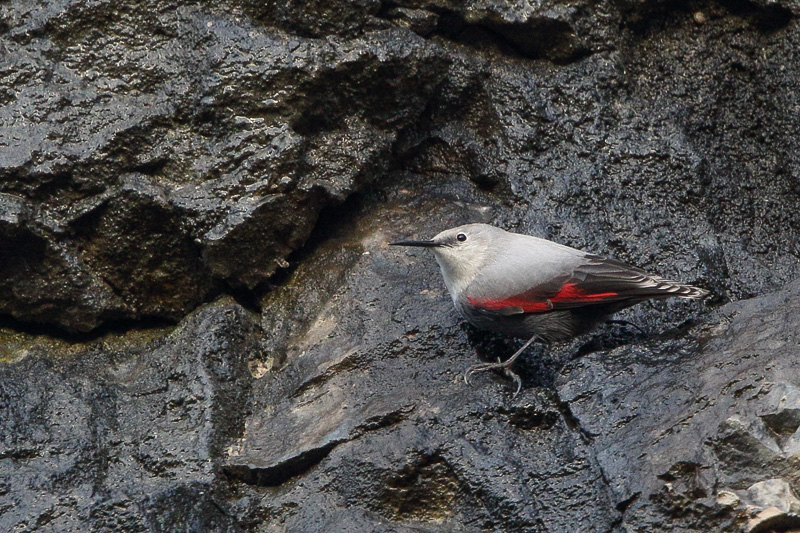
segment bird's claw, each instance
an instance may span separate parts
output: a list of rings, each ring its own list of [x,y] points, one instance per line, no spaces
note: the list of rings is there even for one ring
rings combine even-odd
[[[521,389],[522,383],[520,377],[510,369],[511,365],[506,362],[501,362],[499,358],[497,363],[483,363],[471,366],[467,369],[464,375],[464,380],[466,384],[471,386],[470,379],[472,375],[481,372],[498,369],[502,369],[504,374],[515,382],[517,386],[515,392],[512,397],[512,399],[518,395]]]
[[[518,374],[515,373],[508,367],[504,369],[504,373],[509,377],[515,382],[517,386],[512,398],[513,400],[520,393],[522,385],[522,381]]]
[[[498,356],[497,363],[483,363],[475,365],[470,366],[466,371],[464,375],[464,380],[466,384],[471,386],[470,378],[473,374],[489,370],[503,366],[503,364]]]

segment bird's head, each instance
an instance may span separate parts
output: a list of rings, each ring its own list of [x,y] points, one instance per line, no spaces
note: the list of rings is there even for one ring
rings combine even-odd
[[[498,238],[505,234],[504,230],[485,224],[470,224],[443,231],[430,240],[404,241],[390,243],[391,245],[425,247],[429,248],[433,251],[440,266],[447,288],[454,298],[472,281],[491,257],[491,251]]]

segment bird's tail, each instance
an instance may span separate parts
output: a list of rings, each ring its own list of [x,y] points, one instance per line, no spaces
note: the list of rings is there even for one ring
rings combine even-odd
[[[708,290],[693,286],[661,278],[654,278],[653,281],[657,284],[655,288],[658,292],[662,292],[671,295],[684,298],[699,300],[703,299],[711,293]]]

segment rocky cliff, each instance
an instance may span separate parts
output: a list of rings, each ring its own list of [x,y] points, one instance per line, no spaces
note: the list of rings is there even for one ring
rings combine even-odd
[[[237,532],[428,531],[635,532],[780,531],[800,527],[800,247],[800,3],[793,0],[663,1],[321,1],[15,0],[0,8],[0,531],[182,531]],[[388,240],[429,237],[447,227],[474,221],[487,222],[619,259],[713,291],[706,304],[676,300],[638,305],[621,315],[641,328],[608,326],[568,344],[532,350],[518,367],[524,389],[515,399],[502,376],[482,375],[469,388],[461,378],[468,365],[511,355],[517,343],[473,330],[457,317],[429,253],[388,248]]]

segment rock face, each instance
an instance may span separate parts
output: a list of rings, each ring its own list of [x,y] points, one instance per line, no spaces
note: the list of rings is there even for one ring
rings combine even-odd
[[[2,330],[4,365],[0,389],[3,411],[2,430],[2,510],[0,529],[42,531],[238,530],[240,526],[227,511],[229,505],[220,493],[219,460],[231,436],[242,432],[251,384],[247,357],[258,351],[259,325],[248,312],[232,302],[222,301],[188,316],[177,329],[129,331],[124,337],[110,336],[75,344]]]
[[[799,321],[800,132],[800,8],[796,2],[500,2],[256,1],[202,2],[64,0],[45,3],[21,0],[0,5],[0,471],[0,531],[766,531],[800,528],[800,414]],[[623,315],[647,332],[609,326],[564,346],[534,348],[520,365],[524,391],[514,400],[500,376],[484,376],[468,388],[461,372],[478,359],[512,354],[515,343],[474,331],[457,317],[430,254],[386,247],[395,238],[428,237],[444,228],[472,221],[489,222],[620,259],[713,290],[708,303],[667,301],[633,307]]]

